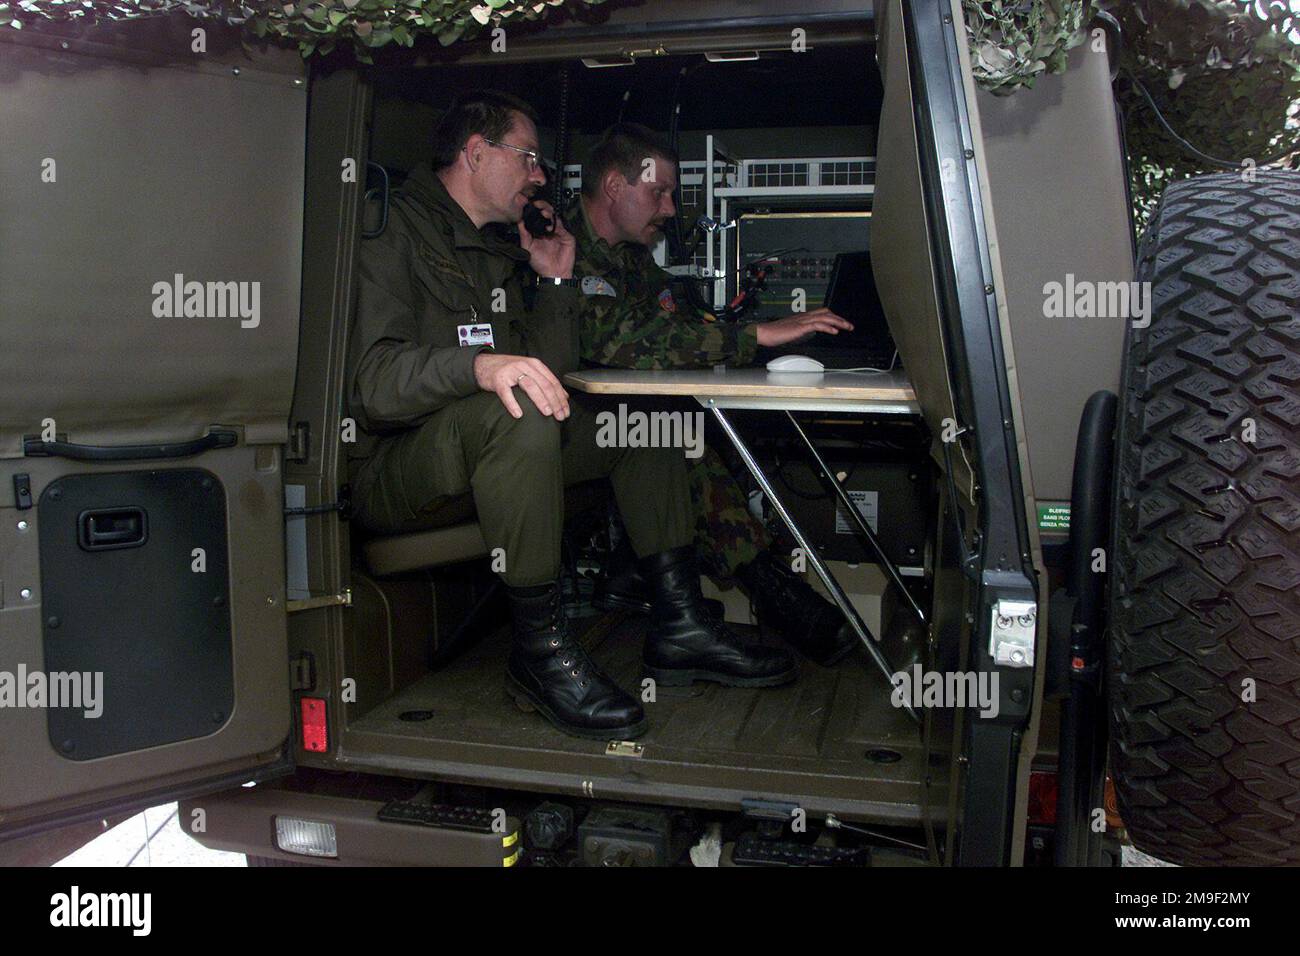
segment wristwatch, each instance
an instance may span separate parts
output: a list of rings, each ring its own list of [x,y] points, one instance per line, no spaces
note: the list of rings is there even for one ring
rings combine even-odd
[[[539,276],[538,281],[539,285],[550,285],[566,287],[580,287],[581,279],[577,277],[572,277],[566,278]]]

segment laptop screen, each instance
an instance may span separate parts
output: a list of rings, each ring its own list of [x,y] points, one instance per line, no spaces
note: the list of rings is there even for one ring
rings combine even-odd
[[[846,348],[860,348],[879,353],[893,350],[894,346],[872,273],[870,254],[865,252],[839,253],[835,259],[826,294],[825,306],[854,325],[853,332],[830,336],[818,334],[810,342],[819,346],[835,345]]]

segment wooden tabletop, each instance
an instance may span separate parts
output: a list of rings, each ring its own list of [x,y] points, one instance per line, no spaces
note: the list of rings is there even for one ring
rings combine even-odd
[[[832,400],[915,403],[915,394],[903,370],[862,373],[829,370],[821,373],[770,372],[762,368],[720,368],[715,369],[647,371],[614,369],[587,369],[564,375],[565,384],[584,392],[599,394],[687,396],[699,399],[721,398]]]

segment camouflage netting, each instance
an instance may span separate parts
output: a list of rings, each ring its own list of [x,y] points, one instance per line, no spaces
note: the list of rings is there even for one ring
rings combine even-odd
[[[351,45],[362,62],[371,62],[370,50],[392,44],[411,47],[419,36],[433,35],[443,46],[478,35],[482,29],[541,18],[551,6],[598,6],[603,0],[438,0],[269,0],[57,0],[0,0],[0,27],[7,25],[21,29],[24,23],[39,19],[62,20],[124,20],[183,12],[198,18],[215,19],[241,26],[254,36],[278,38],[296,43],[305,58],[315,52],[327,55],[340,45]]]
[[[1140,87],[1144,88],[1175,132],[1207,156],[1239,166],[1245,161],[1260,166],[1275,158],[1294,168],[1293,147],[1300,135],[1300,17],[1279,0],[1036,0],[1014,3],[995,0],[964,0],[974,72],[982,87],[1002,96],[1033,85],[1039,75],[1063,71],[1068,51],[1086,39],[1086,31],[1098,9],[1115,17],[1122,29],[1118,99],[1124,113],[1136,220],[1143,226],[1162,191],[1172,181],[1222,168],[1189,152],[1161,126]]]
[[[963,0],[972,67],[976,81],[984,88],[1000,95],[1007,95],[1023,87],[1032,87],[1037,76],[1045,72],[1060,73],[1065,70],[1068,51],[1082,42],[1085,36],[1083,29],[1093,12],[1087,0],[1038,0],[1034,2],[1005,2],[1001,0]]]
[[[1219,169],[1185,150],[1157,123],[1150,105],[1131,79],[1139,79],[1174,131],[1205,154],[1240,166],[1244,161],[1259,167],[1276,158],[1289,168],[1296,168],[1295,146],[1300,135],[1297,113],[1300,109],[1300,18],[1280,2],[1188,0],[1129,0],[1111,8],[1124,29],[1126,51],[1121,61],[1129,81],[1118,84],[1130,158],[1135,215],[1144,224],[1163,189],[1173,181]]]

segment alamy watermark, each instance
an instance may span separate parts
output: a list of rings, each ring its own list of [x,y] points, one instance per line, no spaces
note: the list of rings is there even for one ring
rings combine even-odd
[[[918,662],[910,670],[898,671],[891,676],[892,691],[890,701],[895,708],[910,705],[914,708],[954,708],[979,707],[979,717],[996,718],[1000,712],[999,697],[999,675],[996,671],[990,672],[925,671]]]
[[[599,412],[596,417],[598,427],[596,442],[599,447],[654,448],[682,448],[686,458],[696,459],[703,455],[705,418],[704,412],[662,411],[647,412],[638,410],[629,411],[627,404],[619,403],[617,413],[608,410]]]
[[[151,292],[155,296],[152,306],[152,314],[157,318],[239,318],[241,328],[257,328],[260,324],[260,281],[234,281],[216,282],[185,281],[183,274],[176,273],[172,282],[160,281],[153,284]]]
[[[81,892],[79,885],[72,885],[69,891],[52,894],[50,901],[51,908],[49,920],[51,926],[59,928],[97,927],[131,928],[133,936],[149,936],[151,931],[152,894],[148,892]]]
[[[1043,314],[1045,318],[1122,318],[1132,320],[1133,328],[1145,328],[1150,325],[1152,298],[1150,282],[1129,281],[1101,282],[1076,279],[1073,273],[1066,273],[1065,282],[1051,281],[1044,284],[1042,291],[1044,297]]]
[[[26,665],[20,663],[16,672],[0,671],[0,708],[33,708],[82,709],[84,718],[93,719],[100,717],[103,711],[103,672],[57,672],[28,671]]]

